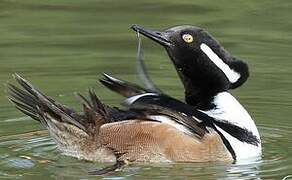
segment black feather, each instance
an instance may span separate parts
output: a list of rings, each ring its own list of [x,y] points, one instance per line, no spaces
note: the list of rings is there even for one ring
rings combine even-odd
[[[14,77],[19,84],[23,89],[18,88],[14,85],[8,84],[9,89],[10,99],[16,106],[19,109],[24,113],[30,116],[34,119],[39,120],[40,115],[39,109],[41,109],[45,112],[47,112],[52,115],[51,116],[60,118],[60,120],[65,121],[85,131],[85,126],[80,123],[77,119],[73,119],[70,115],[64,111],[65,108],[67,112],[71,112],[73,111],[69,109],[64,106],[59,105],[61,104],[56,103],[50,98],[46,96],[40,92],[35,88],[27,81],[23,78],[16,74],[15,73]]]
[[[125,97],[130,97],[135,95],[142,94],[148,92],[152,92],[150,91],[145,89],[135,84],[125,81],[120,80],[109,75],[104,73],[104,77],[103,78],[99,80],[102,84],[111,90],[124,96]]]
[[[261,143],[260,142],[258,138],[254,135],[253,134],[253,133],[246,129],[229,123],[230,122],[224,121],[217,121],[217,120],[213,122],[222,129],[227,132],[232,136],[239,140],[239,141],[243,142],[257,146]]]
[[[204,113],[199,111],[193,107],[180,101],[165,95],[153,94],[142,96],[130,104],[127,103],[127,99],[124,104],[127,105],[132,109],[136,110],[140,110],[146,115],[162,115],[167,116],[175,122],[184,126],[189,129],[193,133],[202,138],[205,133],[209,133],[206,127],[212,127],[214,118],[210,117]]]

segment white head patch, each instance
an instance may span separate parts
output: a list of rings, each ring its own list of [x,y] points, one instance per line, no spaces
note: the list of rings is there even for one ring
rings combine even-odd
[[[200,46],[200,48],[209,58],[219,69],[223,72],[231,83],[235,83],[240,77],[240,74],[231,69],[227,64],[223,62],[223,61],[209,46],[204,43],[203,42]]]

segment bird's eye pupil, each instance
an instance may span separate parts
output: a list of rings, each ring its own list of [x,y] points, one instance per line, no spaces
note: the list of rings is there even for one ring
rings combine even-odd
[[[183,33],[182,38],[186,43],[190,43],[193,42],[193,36],[189,34],[184,34]]]

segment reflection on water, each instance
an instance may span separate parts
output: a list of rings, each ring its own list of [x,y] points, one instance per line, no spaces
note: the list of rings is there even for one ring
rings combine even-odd
[[[128,29],[130,24],[136,23],[159,29],[180,24],[191,24],[204,27],[220,41],[231,53],[244,60],[250,65],[251,77],[245,85],[237,90],[232,92],[249,111],[258,124],[263,143],[263,159],[245,164],[202,163],[172,164],[134,164],[118,172],[102,177],[106,179],[148,179],[150,176],[157,179],[165,178],[222,179],[281,179],[292,172],[292,126],[290,122],[292,102],[292,53],[291,49],[292,39],[292,26],[291,15],[292,1],[278,0],[254,1],[250,0],[242,1],[223,1],[219,3],[209,0],[190,1],[186,0],[177,1],[173,0],[143,0],[139,1],[89,0],[78,1],[58,0],[45,1],[25,0],[1,0],[0,5],[0,82],[4,84],[11,79],[11,74],[16,72],[26,77],[46,93],[59,101],[75,108],[80,108],[74,97],[74,92],[86,93],[88,87],[93,87],[102,100],[112,105],[118,106],[121,101],[121,97],[108,91],[96,82],[102,72],[106,72],[127,80],[137,82],[135,74],[136,34]],[[5,90],[0,88],[0,178],[15,179],[58,179],[62,178],[85,179],[96,179],[87,175],[87,171],[99,167],[104,167],[104,164],[81,161],[60,154],[51,139],[39,124],[18,112],[7,100]],[[181,85],[173,68],[164,50],[149,40],[145,40],[143,44],[146,63],[152,78],[162,90],[175,97],[181,98],[183,93]]]

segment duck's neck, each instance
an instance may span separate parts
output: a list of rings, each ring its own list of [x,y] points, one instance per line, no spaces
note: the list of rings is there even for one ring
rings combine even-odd
[[[198,109],[205,110],[207,110],[215,108],[215,105],[213,103],[215,95],[206,91],[196,90],[193,90],[189,91],[185,91],[185,99],[186,103],[195,107]]]

